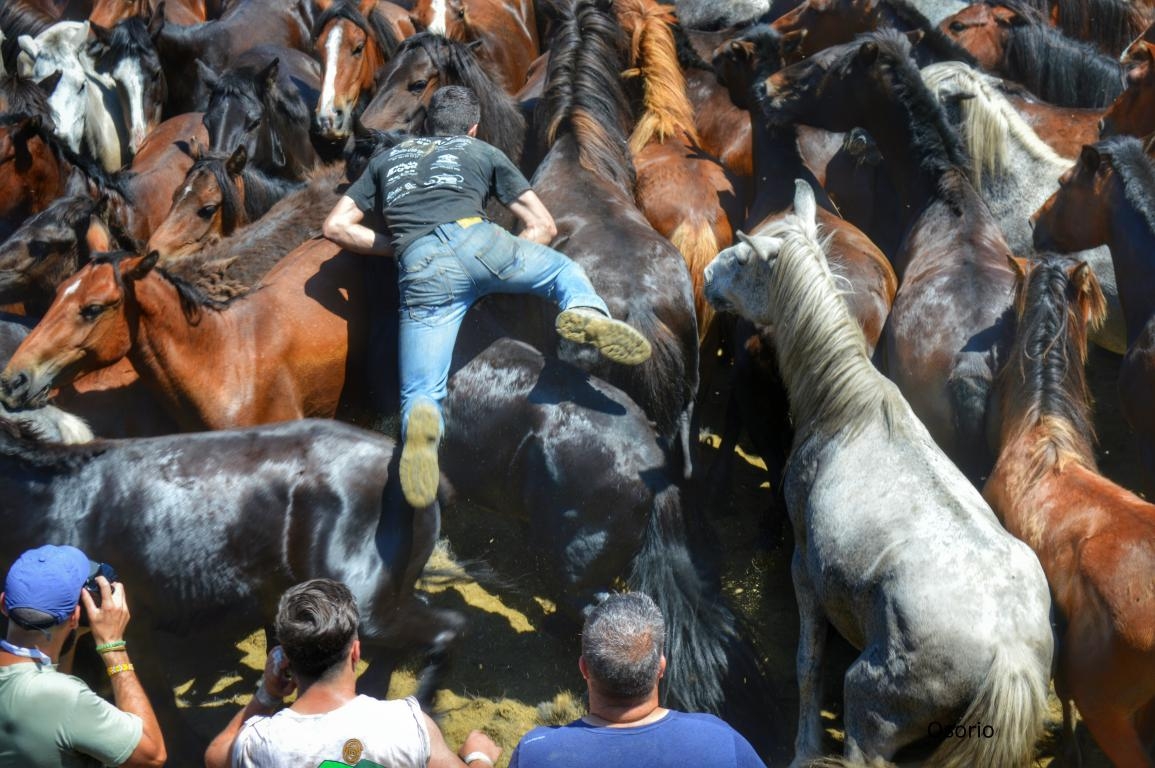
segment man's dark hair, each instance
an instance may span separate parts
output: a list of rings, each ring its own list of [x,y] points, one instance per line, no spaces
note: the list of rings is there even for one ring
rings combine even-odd
[[[642,698],[651,692],[658,679],[665,633],[665,624],[660,610],[651,598],[643,593],[613,594],[591,610],[586,620],[582,634],[582,652],[588,672],[603,694],[619,700],[632,700]]]
[[[350,590],[342,583],[328,579],[315,579],[295,586],[286,591],[281,598],[275,622],[276,639],[282,646],[294,675],[311,679],[320,679],[339,667],[345,659],[356,636],[359,618],[356,603]]]
[[[466,134],[471,127],[480,122],[480,102],[473,90],[467,87],[458,85],[450,85],[439,88],[432,96],[426,112],[426,130],[430,136],[453,136]]]

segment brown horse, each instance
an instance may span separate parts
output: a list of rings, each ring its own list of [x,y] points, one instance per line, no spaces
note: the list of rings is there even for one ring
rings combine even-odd
[[[631,69],[626,76],[640,77],[643,94],[641,112],[629,141],[637,178],[635,193],[638,206],[657,231],[668,238],[683,255],[692,279],[699,340],[705,340],[714,313],[703,293],[703,270],[721,249],[732,243],[734,232],[744,217],[744,190],[719,162],[703,152],[694,122],[693,109],[687,97],[671,27],[674,22],[673,10],[650,0],[616,0],[617,17],[631,38]]]
[[[484,62],[505,92],[511,95],[518,92],[525,83],[531,64],[542,52],[534,3],[523,0],[417,0],[412,9],[412,15],[417,26],[434,34],[442,35],[457,41],[477,45],[477,57]]]
[[[1101,322],[1107,308],[1094,274],[1085,262],[1072,266],[1046,259],[1021,277],[1017,292],[1018,338],[997,385],[1004,413],[1000,457],[982,492],[1009,531],[1032,547],[1046,572],[1058,617],[1055,688],[1063,706],[1064,736],[1073,748],[1073,703],[1098,744],[1116,766],[1154,766],[1152,715],[1155,710],[1155,594],[1150,587],[1150,575],[1155,567],[1155,507],[1100,475],[1095,462],[1089,391],[1084,371],[1087,348],[1087,324]]]
[[[143,244],[167,216],[172,204],[174,194],[193,164],[192,147],[193,142],[207,143],[208,137],[201,112],[192,112],[165,121],[145,138],[125,175],[124,184],[132,201],[125,217],[125,227],[136,241]]]
[[[122,20],[134,17],[148,19],[153,18],[158,8],[163,10],[163,20],[172,24],[189,25],[201,23],[218,16],[222,2],[218,0],[93,0],[88,20],[94,25],[110,28]]]
[[[1091,45],[1074,40],[1053,27],[1034,9],[1011,0],[982,0],[941,21],[940,30],[970,53],[983,69],[1021,84],[1038,97],[1057,106],[1096,108],[1104,108],[1121,93],[1123,69],[1115,57],[1101,53]]]
[[[1155,247],[1155,173],[1139,139],[1119,135],[1085,147],[1077,164],[1060,179],[1060,187],[1035,215],[1034,241],[1038,248],[1068,252],[1107,244],[1111,250],[1127,333],[1127,350],[1120,369],[1118,386],[1123,416],[1135,433],[1144,472],[1145,490],[1155,494],[1155,399],[1150,395],[1155,387],[1155,268],[1150,257]]]
[[[1099,136],[1104,138],[1120,134],[1145,137],[1155,132],[1155,84],[1155,43],[1141,38],[1134,41],[1125,51],[1122,60],[1126,69],[1126,89],[1103,114]]]
[[[146,250],[159,253],[162,263],[193,254],[205,246],[231,236],[239,229],[257,220],[270,210],[274,204],[303,185],[268,176],[250,167],[247,151],[243,143],[228,155],[207,152],[194,139],[191,150],[193,164],[173,195],[172,206],[164,221],[152,232]]]
[[[378,75],[387,60],[393,56],[400,41],[415,34],[416,30],[407,12],[399,6],[387,0],[331,0],[317,4],[321,12],[313,26],[314,51],[324,67],[323,83],[314,118],[318,134],[325,140],[345,140],[351,134],[354,120],[375,91]]]
[[[81,372],[103,367],[127,357],[183,430],[219,429],[315,416],[335,417],[361,377],[356,368],[364,356],[365,306],[363,260],[320,238],[306,242],[268,274],[257,290],[227,303],[215,302],[196,287],[153,268],[156,257],[116,253],[95,260],[63,283],[51,308],[13,356],[0,380],[1,399],[15,405],[42,402],[55,382],[69,380]]]
[[[798,120],[836,131],[862,126],[876,139],[897,191],[904,240],[891,261],[901,281],[883,335],[884,367],[942,449],[976,484],[992,466],[995,419],[988,419],[989,396],[1010,332],[1013,275],[1005,263],[1010,250],[990,211],[968,179],[967,162],[960,140],[911,59],[909,42],[900,32],[870,33],[854,43],[829,48],[766,79],[763,106],[772,125],[789,125]]]

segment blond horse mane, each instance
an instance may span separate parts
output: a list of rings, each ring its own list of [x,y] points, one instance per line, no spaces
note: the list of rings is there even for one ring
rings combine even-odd
[[[663,142],[681,132],[693,144],[699,144],[692,106],[687,96],[685,79],[677,57],[676,46],[670,26],[677,22],[672,7],[659,5],[651,0],[615,0],[615,9],[623,27],[630,35],[630,61],[633,67],[624,73],[625,77],[642,77],[644,113],[639,119],[629,140],[631,154],[635,155],[653,141]]]
[[[776,346],[780,368],[790,396],[791,408],[799,428],[820,430],[832,434],[845,430],[857,431],[881,415],[892,433],[904,423],[905,402],[895,386],[885,379],[871,363],[862,330],[850,312],[825,254],[830,238],[821,238],[814,216],[813,194],[806,182],[796,180],[795,214],[770,225],[758,234],[782,240],[769,285],[769,305],[773,308]],[[810,195],[808,205],[803,196]]]
[[[952,93],[966,93],[969,97],[961,101],[960,107],[963,119],[963,138],[972,160],[975,186],[980,188],[983,174],[1001,175],[1008,165],[1007,146],[1011,139],[1017,140],[1033,159],[1056,166],[1056,176],[1071,165],[1072,161],[1064,158],[1047,145],[1010,105],[995,87],[996,79],[961,62],[950,61],[929,65],[921,70],[923,81],[940,101]]]

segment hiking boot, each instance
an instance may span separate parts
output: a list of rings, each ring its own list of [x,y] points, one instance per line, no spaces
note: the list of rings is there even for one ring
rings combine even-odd
[[[413,406],[410,412],[404,445],[402,449],[399,467],[401,487],[406,501],[413,507],[419,509],[427,507],[436,499],[439,481],[438,448],[440,433],[440,420],[437,408],[430,403],[422,402]]]
[[[651,354],[650,344],[636,329],[621,321],[610,318],[594,309],[579,307],[562,311],[556,318],[556,330],[561,337],[577,343],[593,345],[604,357],[614,362],[629,365],[637,365],[648,359]]]

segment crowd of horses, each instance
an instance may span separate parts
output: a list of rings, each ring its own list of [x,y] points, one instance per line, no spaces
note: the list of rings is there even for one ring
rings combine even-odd
[[[0,307],[0,564],[43,542],[71,543],[111,561],[133,593],[138,664],[167,723],[180,723],[150,630],[208,631],[213,643],[268,623],[280,592],[315,575],[345,580],[357,596],[376,686],[407,653],[425,655],[418,696],[428,709],[468,615],[433,607],[414,590],[440,533],[440,505],[412,510],[397,490],[396,274],[393,260],[348,254],[320,236],[321,221],[371,158],[422,127],[425,103],[440,85],[469,85],[482,101],[479,134],[519,164],[559,224],[554,245],[583,267],[612,312],[648,337],[653,358],[637,368],[611,364],[552,333],[556,307],[525,296],[490,296],[472,309],[457,344],[445,415],[440,504],[464,501],[523,519],[541,588],[572,628],[599,595],[617,587],[648,591],[668,618],[666,702],[721,715],[741,729],[773,765],[822,758],[823,661],[829,624],[861,652],[844,677],[844,748],[849,765],[895,760],[920,747],[932,766],[1030,766],[1042,732],[1050,679],[1063,706],[1065,758],[1076,764],[1075,715],[1116,766],[1155,766],[1155,508],[1098,473],[1085,364],[1091,342],[1121,357],[1118,395],[1147,483],[1154,483],[1155,171],[1142,138],[1155,131],[1153,11],[1132,0],[791,0],[722,3],[597,0],[6,0],[0,7]],[[762,649],[722,594],[709,503],[725,506],[734,447],[743,434],[765,462],[772,491],[762,514],[787,515],[793,530],[799,712],[793,745],[771,724]],[[722,433],[721,459],[703,467],[696,435],[707,426]],[[701,396],[727,392],[725,423],[703,424]]]

